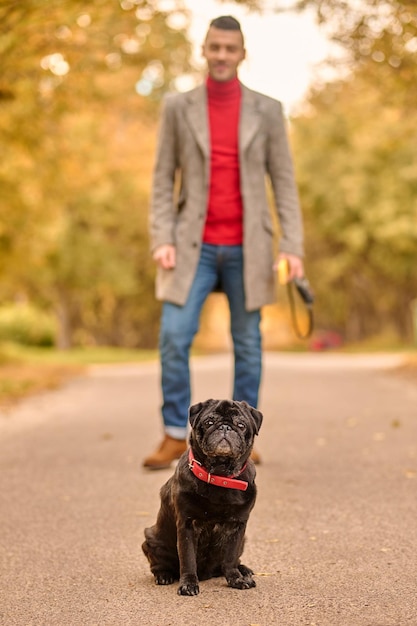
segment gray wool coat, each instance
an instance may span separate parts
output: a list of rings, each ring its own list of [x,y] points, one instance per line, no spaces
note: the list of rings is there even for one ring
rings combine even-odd
[[[154,173],[151,205],[150,228],[152,250],[163,244],[175,244],[177,258],[175,270],[158,269],[156,284],[156,298],[180,305],[185,303],[198,265],[208,200],[210,165],[210,147],[206,85],[202,85],[186,93],[168,95],[164,100]],[[275,301],[275,288],[273,236],[273,221],[267,198],[266,178],[270,180],[281,231],[279,251],[303,256],[303,236],[302,221],[291,158],[281,104],[277,101],[241,85],[242,95],[239,131],[239,152],[241,191],[243,203],[244,237],[243,245],[245,298],[247,311],[255,310]]]

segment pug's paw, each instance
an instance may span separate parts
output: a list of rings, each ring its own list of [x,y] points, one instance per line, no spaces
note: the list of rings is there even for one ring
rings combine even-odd
[[[199,594],[199,587],[198,580],[197,576],[193,575],[189,575],[181,578],[180,580],[180,584],[177,591],[178,595],[189,596],[194,596]]]

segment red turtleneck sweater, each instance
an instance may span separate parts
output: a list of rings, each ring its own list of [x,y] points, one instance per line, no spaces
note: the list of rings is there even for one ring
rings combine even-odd
[[[239,155],[238,148],[238,132],[240,112],[241,94],[240,84],[237,77],[227,82],[218,82],[208,77],[207,84],[211,155],[210,182],[206,221],[203,236],[203,242],[218,245],[241,245],[243,238],[243,212],[240,185]]]

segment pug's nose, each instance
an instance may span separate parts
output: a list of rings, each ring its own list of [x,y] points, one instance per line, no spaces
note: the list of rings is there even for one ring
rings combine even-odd
[[[230,426],[226,424],[222,424],[219,428],[219,430],[224,430],[226,432],[231,430],[231,426]]]

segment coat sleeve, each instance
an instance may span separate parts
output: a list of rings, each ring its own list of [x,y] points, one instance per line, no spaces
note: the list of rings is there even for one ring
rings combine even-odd
[[[165,96],[163,103],[153,176],[150,212],[150,232],[151,250],[165,244],[175,244],[174,231],[176,212],[174,197],[175,179],[178,166],[178,151],[176,135],[175,112],[175,96]]]
[[[268,125],[269,131],[269,137],[267,153],[267,169],[271,182],[281,229],[281,237],[279,247],[280,252],[285,252],[300,256],[304,255],[303,240],[303,230],[302,219],[292,160],[281,103],[277,101],[271,101],[269,112],[270,117]]]

